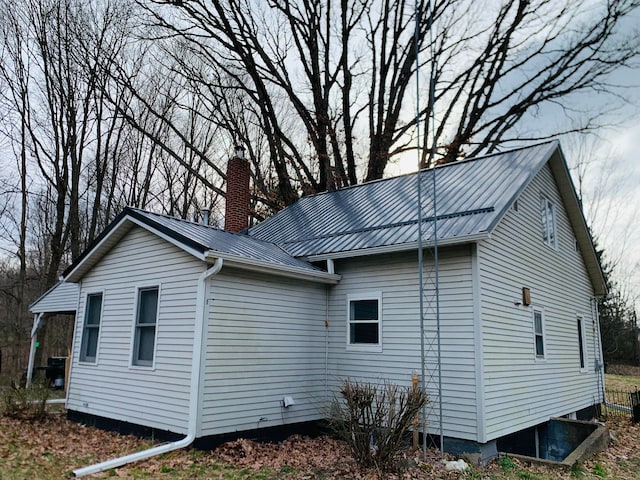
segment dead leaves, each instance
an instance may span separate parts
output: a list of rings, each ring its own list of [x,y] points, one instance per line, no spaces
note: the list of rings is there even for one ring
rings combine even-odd
[[[322,468],[328,465],[348,464],[351,468],[353,462],[345,443],[328,437],[311,438],[294,435],[279,443],[263,443],[242,439],[225,443],[212,452],[212,456],[220,461],[257,470],[264,467],[279,470],[286,466],[291,467],[296,470],[302,470],[308,468]]]
[[[98,477],[137,478],[141,477],[177,479],[232,478],[275,478],[285,480],[308,480],[322,478],[329,480],[348,478],[356,480],[405,480],[458,479],[469,478],[468,474],[445,471],[439,455],[432,451],[424,463],[420,451],[405,450],[401,462],[406,468],[400,471],[382,474],[374,470],[363,471],[358,469],[345,442],[327,437],[312,438],[296,435],[278,443],[261,443],[243,439],[225,443],[212,452],[190,449],[177,451],[98,475]],[[73,469],[150,447],[152,443],[132,436],[125,436],[88,427],[69,421],[61,415],[53,415],[41,422],[29,422],[0,418],[0,478],[64,478]],[[617,439],[608,449],[585,463],[583,478],[600,478],[593,472],[602,471],[607,472],[607,478],[626,479],[638,478],[637,473],[640,469],[640,425],[634,425],[624,419],[612,419],[606,423]],[[533,478],[560,479],[567,478],[568,472],[551,468],[517,463],[518,472],[527,472]],[[504,476],[499,466],[494,463],[476,471],[473,478],[516,478]]]

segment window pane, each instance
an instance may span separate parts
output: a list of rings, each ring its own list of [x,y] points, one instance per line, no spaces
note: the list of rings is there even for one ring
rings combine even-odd
[[[351,320],[378,320],[378,300],[358,300],[356,301],[351,301]]]
[[[536,355],[539,356],[544,356],[544,352],[543,337],[539,335],[536,335]]]
[[[152,289],[140,290],[139,307],[139,314],[138,323],[151,324],[155,324],[156,320],[158,293],[157,287]]]
[[[548,217],[547,218],[547,223],[549,246],[555,246],[555,228],[554,215],[553,206],[548,202],[547,213]]]
[[[542,199],[541,202],[541,213],[542,227],[543,241],[548,244],[548,238],[547,207],[547,203],[546,199]]]
[[[80,356],[80,361],[95,361],[97,350],[101,312],[102,293],[88,295],[85,310],[85,317]]]
[[[582,321],[581,319],[577,319],[577,324],[578,338],[579,348],[580,368],[584,368],[585,366],[585,356],[583,340],[582,325]]]
[[[378,338],[378,323],[352,323],[350,326],[350,343],[355,344],[375,344],[379,343]]]
[[[542,316],[540,312],[534,312],[535,330],[536,335],[542,335]]]
[[[155,337],[155,327],[140,327],[138,331],[139,336],[138,343],[138,360],[145,363],[151,363],[153,360],[154,345]]]
[[[83,356],[83,360],[91,359],[95,359],[97,351],[98,336],[99,330],[98,328],[87,328],[85,331],[85,347]]]
[[[153,362],[154,352],[155,337],[157,318],[158,294],[158,287],[153,287],[139,290],[138,308],[135,333],[133,359],[133,364],[150,366]]]
[[[554,248],[556,247],[556,236],[555,213],[554,206],[549,199],[543,198],[541,201],[541,211],[542,231],[544,243]]]
[[[100,319],[101,308],[102,298],[102,294],[93,294],[88,296],[87,303],[86,324],[91,325],[99,325]]]

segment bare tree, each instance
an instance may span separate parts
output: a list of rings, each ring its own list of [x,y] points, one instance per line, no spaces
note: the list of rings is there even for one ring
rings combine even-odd
[[[269,166],[276,173],[278,198],[286,205],[294,201],[300,193],[324,190],[382,177],[390,158],[415,147],[416,124],[436,115],[434,129],[423,129],[422,166],[433,142],[440,162],[492,151],[509,142],[539,140],[567,132],[592,130],[601,125],[602,108],[584,108],[593,113],[577,126],[529,129],[525,134],[520,127],[541,109],[555,109],[565,117],[579,116],[570,101],[590,92],[615,94],[615,86],[607,82],[611,73],[630,64],[638,55],[638,36],[622,34],[621,26],[638,8],[637,0],[611,0],[601,3],[554,0],[505,0],[499,3],[446,0],[435,1],[431,10],[427,1],[409,2],[402,0],[305,2],[293,0],[227,0],[213,3],[197,0],[186,2],[139,0],[144,8],[152,39],[177,40],[190,55],[177,62],[180,73],[199,86],[193,90],[213,102],[210,116],[232,135],[238,115],[229,116],[227,97],[240,98],[246,112],[259,127],[268,147]],[[411,103],[410,88],[418,75],[424,76],[434,65],[435,93],[434,112],[425,101],[416,115]],[[266,175],[255,172],[264,202],[274,204],[260,180]],[[421,97],[428,97],[428,82],[422,81]],[[197,56],[197,68],[189,62]]]

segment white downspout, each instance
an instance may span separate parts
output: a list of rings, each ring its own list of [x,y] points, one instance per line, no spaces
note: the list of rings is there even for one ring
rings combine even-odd
[[[206,324],[207,313],[205,304],[206,298],[206,280],[219,272],[223,265],[223,258],[217,258],[212,266],[199,276],[196,303],[196,313],[194,333],[194,345],[192,361],[191,390],[189,408],[189,415],[188,432],[186,437],[178,441],[168,443],[139,452],[78,469],[73,471],[74,477],[80,477],[119,467],[126,464],[145,459],[175,450],[187,447],[195,440],[198,428],[200,411],[200,391],[202,367],[202,354]]]
[[[31,343],[28,364],[26,380],[26,386],[28,387],[32,384],[33,370],[34,366],[36,349],[37,337],[37,332],[40,328],[40,324],[45,313],[40,313],[34,316],[34,321],[31,333]]]
[[[591,300],[592,306],[593,345],[594,351],[594,369],[598,377],[598,394],[600,398],[600,401],[604,403],[606,401],[605,394],[604,363],[600,332],[600,323],[598,303],[598,298],[594,296]]]

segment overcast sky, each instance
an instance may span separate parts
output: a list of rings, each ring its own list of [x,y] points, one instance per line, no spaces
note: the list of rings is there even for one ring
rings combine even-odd
[[[579,189],[579,178],[577,163],[582,160],[589,163],[583,170],[582,198],[585,216],[600,247],[605,249],[606,260],[615,264],[615,278],[622,286],[636,306],[636,310],[640,310],[640,68],[621,71],[614,80],[616,84],[625,86],[620,92],[621,101],[604,121],[613,125],[586,139],[579,135],[558,138],[572,173],[575,188]],[[417,171],[417,155],[409,153],[387,169],[387,176]],[[543,111],[536,117],[535,122],[557,122],[557,111],[551,110],[546,116]],[[585,97],[585,102],[590,102],[594,99]],[[526,124],[521,130],[526,132]]]

